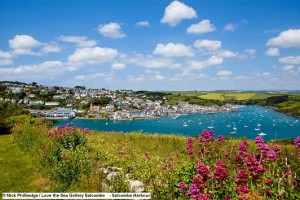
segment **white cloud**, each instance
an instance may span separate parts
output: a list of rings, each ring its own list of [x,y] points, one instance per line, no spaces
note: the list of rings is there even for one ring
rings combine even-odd
[[[47,44],[40,50],[44,53],[61,52],[59,51],[61,51],[60,47],[56,44]]]
[[[0,58],[7,59],[12,59],[13,55],[11,53],[2,51],[1,49],[0,51]]]
[[[298,56],[292,56],[284,57],[279,59],[279,62],[285,64],[292,64],[290,65],[296,64],[300,64],[300,55]]]
[[[206,51],[204,50],[211,51],[209,52],[215,51],[219,49],[221,49],[222,46],[221,41],[213,40],[196,40],[194,43],[194,47],[197,48],[201,49],[199,50],[203,50]]]
[[[16,35],[13,39],[9,40],[9,45],[11,49],[13,49],[14,54],[19,55],[39,55],[38,53],[32,52],[32,49],[38,47],[42,45],[42,44],[29,35]]]
[[[0,57],[0,66],[4,66],[13,64],[13,61],[8,59],[1,59]]]
[[[98,28],[98,32],[105,37],[111,38],[114,39],[120,39],[126,37],[126,34],[123,33],[121,29],[121,26],[117,23],[110,23],[103,25],[99,25]]]
[[[140,21],[136,23],[136,26],[146,27],[150,27],[150,23],[147,21]]]
[[[0,66],[10,65],[13,64],[13,60],[11,59],[13,59],[13,55],[11,53],[2,51],[1,49],[0,52]]]
[[[135,81],[133,82],[141,81],[145,81],[146,79],[144,75],[143,74],[137,77],[131,75],[127,76],[126,80],[129,81]]]
[[[73,54],[69,56],[68,60],[72,63],[76,63],[80,65],[91,64],[101,63],[105,62],[110,61],[115,58],[118,54],[118,51],[114,49],[108,48],[104,48],[96,47],[90,48],[86,47],[88,48],[82,48],[76,49],[76,50]]]
[[[224,28],[224,31],[228,31],[233,32],[239,27],[235,24],[231,23],[227,24],[226,24]]]
[[[191,25],[187,30],[188,33],[195,34],[202,34],[215,31],[216,29],[216,28],[211,22],[210,24],[210,20],[206,19],[196,24]]]
[[[288,71],[294,68],[294,66],[292,65],[287,65],[283,67],[282,68],[283,71]]]
[[[39,64],[29,65],[22,65],[15,68],[0,68],[0,73],[3,77],[8,78],[16,79],[20,78],[24,78],[29,80],[34,78],[35,79],[47,79],[52,78],[66,71],[69,71],[69,69],[65,64],[60,61],[46,61],[44,62]]]
[[[93,47],[97,45],[97,41],[95,40],[90,40],[85,36],[75,36],[69,35],[71,36],[60,36],[59,39],[60,40],[65,42],[74,43],[79,47]]]
[[[238,75],[240,76],[236,76],[235,79],[238,80],[249,80],[254,78],[250,76]]]
[[[206,68],[209,67],[205,65],[205,62],[201,61],[194,60],[191,60],[187,61],[188,70],[192,70],[197,69],[201,70]]]
[[[172,62],[172,60],[163,58],[156,58],[152,56],[145,56],[141,54],[138,54],[133,57],[127,60],[128,63],[143,67],[150,68],[170,68],[174,65]]]
[[[157,44],[156,48],[154,49],[153,54],[158,55],[160,55],[166,57],[193,57],[194,55],[194,53],[191,47],[186,46],[182,44],[179,44],[169,43],[165,45],[163,44]]]
[[[223,62],[223,58],[213,55],[214,56],[212,56],[206,60],[206,64],[209,66],[222,64]]]
[[[266,45],[269,46],[277,46],[287,48],[300,48],[300,29],[291,29],[283,31],[278,36],[267,41]]]
[[[223,70],[225,71],[219,71],[217,72],[217,76],[219,76],[226,77],[232,75],[232,72],[227,70]]]
[[[113,63],[112,65],[112,69],[115,70],[122,70],[126,68],[126,64],[124,63]]]
[[[109,82],[113,80],[114,80],[114,74],[113,72],[110,72],[106,73],[96,73],[89,75],[79,75],[73,78],[76,80],[83,81],[90,81],[95,79],[99,79],[103,81],[103,80]]]
[[[256,50],[254,49],[245,49],[244,52],[251,56],[254,56],[256,54]]]
[[[265,55],[272,56],[279,56],[280,54],[280,50],[277,48],[269,48],[265,53],[267,54]]]
[[[232,52],[228,50],[220,50],[216,52],[216,54],[218,57],[227,58],[232,58],[237,56],[237,53]]]
[[[154,76],[154,80],[165,80],[166,78],[166,77],[159,74],[158,74]]]
[[[161,23],[166,23],[170,25],[168,26],[175,26],[185,19],[192,19],[197,17],[197,14],[195,10],[191,7],[190,7],[179,1],[172,1],[165,9],[164,15],[162,19],[161,18]]]
[[[42,44],[36,40],[32,37],[28,35],[16,35],[13,39],[9,40],[9,44],[10,48],[15,49],[29,49],[40,46]]]
[[[186,65],[188,66],[187,68],[188,72],[190,70],[200,70],[205,69],[212,66],[219,65],[223,63],[223,58],[219,57],[215,55],[212,56],[207,59],[208,60],[203,61],[191,60],[187,61]]]

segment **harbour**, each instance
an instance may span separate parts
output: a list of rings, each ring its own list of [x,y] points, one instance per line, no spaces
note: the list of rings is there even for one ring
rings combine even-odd
[[[229,136],[235,138],[245,137],[249,139],[253,139],[258,136],[262,137],[266,140],[270,140],[288,138],[295,138],[300,133],[300,124],[299,119],[291,116],[276,112],[275,109],[257,106],[245,106],[234,112],[221,112],[212,114],[208,113],[198,113],[183,115],[171,115],[164,117],[152,119],[138,120],[129,121],[124,120],[120,121],[89,119],[72,119],[60,120],[54,125],[56,126],[68,123],[93,130],[104,131],[111,131],[128,133],[129,132],[136,132],[156,134],[174,134],[186,136],[192,136],[200,134],[204,129],[213,130],[216,135],[222,134],[224,136]]]

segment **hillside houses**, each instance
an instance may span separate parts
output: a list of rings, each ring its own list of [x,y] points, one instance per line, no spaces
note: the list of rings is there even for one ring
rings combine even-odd
[[[168,103],[168,99],[164,97],[160,98],[156,98],[150,97],[142,93],[134,92],[130,90],[120,90],[114,91],[103,89],[86,89],[82,87],[73,88],[56,86],[52,87],[39,85],[21,84],[9,83],[11,84],[4,84],[2,88],[5,91],[0,94],[0,101],[14,103],[30,111],[33,115],[45,117],[64,117],[101,118],[107,118],[113,120],[129,120],[141,118],[149,118],[191,113],[201,113],[205,112],[210,113],[225,111],[231,111],[239,108],[232,105],[228,105],[220,107],[216,106],[207,106],[195,105],[185,102],[169,105]]]

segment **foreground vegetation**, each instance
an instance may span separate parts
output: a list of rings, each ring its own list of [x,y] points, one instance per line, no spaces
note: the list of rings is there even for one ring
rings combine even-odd
[[[22,192],[36,191],[53,192],[62,192],[66,191],[79,192],[127,192],[131,190],[128,185],[128,180],[140,180],[143,184],[143,190],[151,193],[153,199],[272,199],[280,198],[287,199],[300,199],[300,137],[292,141],[278,141],[265,143],[259,136],[255,141],[248,140],[224,138],[220,136],[214,136],[212,131],[203,131],[199,137],[188,138],[172,135],[150,135],[138,133],[125,134],[109,132],[98,132],[67,125],[54,128],[49,127],[42,119],[34,118],[25,115],[15,116],[7,120],[14,125],[12,135],[0,136],[1,148],[1,191]],[[105,172],[110,167],[116,169],[116,173],[108,179]],[[20,180],[17,187],[13,186],[16,180]],[[41,170],[41,174],[36,172]]]

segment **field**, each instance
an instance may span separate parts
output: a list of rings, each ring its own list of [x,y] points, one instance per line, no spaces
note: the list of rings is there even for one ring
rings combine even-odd
[[[273,93],[265,92],[234,92],[230,91],[226,92],[222,91],[218,91],[214,92],[172,92],[173,95],[180,95],[183,100],[184,97],[197,96],[203,99],[212,100],[226,101],[229,100],[256,100],[256,99],[260,100],[265,99],[269,97],[276,96],[285,95],[288,93],[280,92]],[[291,98],[299,98],[300,95],[297,93],[292,93],[288,94]]]
[[[38,168],[36,166],[36,162],[33,157],[26,153],[21,151],[16,143],[13,142],[13,135],[0,135],[0,156],[1,154],[0,161],[0,193],[7,192],[30,192],[47,191],[46,179],[42,178]]]

